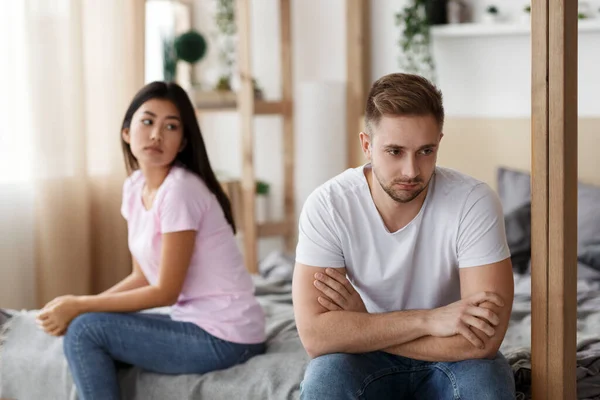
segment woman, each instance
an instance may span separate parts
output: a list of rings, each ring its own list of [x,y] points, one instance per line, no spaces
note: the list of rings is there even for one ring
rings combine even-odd
[[[93,296],[62,296],[48,303],[39,313],[38,322],[47,333],[64,336],[64,351],[81,400],[120,398],[115,361],[137,366],[153,372],[168,374],[204,373],[233,366],[265,351],[265,322],[263,310],[254,296],[252,280],[246,270],[234,237],[235,229],[230,203],[219,184],[211,167],[193,107],[184,90],[174,83],[153,82],[144,87],[134,98],[125,115],[121,130],[123,152],[130,175],[124,185],[121,211],[128,224],[128,241],[133,261],[133,273],[106,292]],[[171,306],[170,315],[135,312],[163,306]]]

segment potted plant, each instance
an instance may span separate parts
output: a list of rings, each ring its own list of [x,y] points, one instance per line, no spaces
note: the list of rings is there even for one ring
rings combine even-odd
[[[191,30],[178,36],[174,42],[174,48],[178,59],[189,63],[192,69],[191,76],[191,83],[193,87],[197,85],[194,72],[194,65],[206,55],[207,45],[205,38],[201,34],[194,30]]]
[[[523,13],[521,13],[520,20],[521,23],[523,24],[527,24],[529,25],[531,21],[531,5],[528,4],[523,7]]]
[[[435,68],[430,43],[430,25],[427,16],[426,8],[427,0],[415,0],[396,14],[396,26],[400,27],[401,31],[401,35],[399,41],[400,51],[399,64],[400,70],[404,72],[418,74],[435,82]]]
[[[260,224],[269,221],[269,199],[270,185],[264,181],[258,180],[256,183],[255,213],[256,222]]]
[[[486,23],[494,23],[498,22],[499,18],[499,11],[498,7],[494,5],[491,5],[487,7],[483,16],[483,22]]]
[[[221,66],[221,74],[215,87],[219,91],[232,91],[232,80],[236,58],[236,49],[235,36],[237,32],[235,20],[235,0],[217,0],[217,6],[215,19],[219,34],[217,38],[219,42],[219,59]]]

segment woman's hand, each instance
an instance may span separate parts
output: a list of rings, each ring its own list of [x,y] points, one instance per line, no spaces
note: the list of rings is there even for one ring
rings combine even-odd
[[[46,304],[37,316],[36,321],[41,328],[47,333],[51,335],[60,336],[64,335],[69,325],[74,318],[81,314],[81,310],[79,306],[79,300],[77,296],[68,295],[58,297]]]

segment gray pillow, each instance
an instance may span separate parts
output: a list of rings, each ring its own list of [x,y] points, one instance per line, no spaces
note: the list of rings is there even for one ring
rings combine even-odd
[[[578,259],[600,271],[600,187],[578,183]],[[531,196],[531,182],[529,174],[500,166],[497,172],[498,193],[504,210],[505,215],[517,209],[530,202]]]
[[[520,274],[526,273],[528,268],[531,256],[531,211],[530,202],[504,215],[507,243],[510,250],[513,269]]]
[[[531,189],[530,174],[502,167],[497,169],[497,184],[498,192],[503,208],[505,214],[508,214],[517,209],[531,202]]]

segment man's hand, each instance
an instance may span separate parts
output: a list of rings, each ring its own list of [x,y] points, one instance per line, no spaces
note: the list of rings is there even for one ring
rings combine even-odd
[[[359,294],[348,280],[345,275],[333,268],[327,268],[324,273],[319,272],[314,275],[315,279],[314,284],[317,289],[325,295],[319,296],[317,300],[324,307],[330,311],[335,311],[339,310],[359,312],[368,312]]]
[[[500,320],[497,314],[486,308],[478,306],[481,304],[487,302],[493,303],[499,307],[505,306],[502,300],[497,294],[490,292],[480,292],[471,296],[446,306],[430,310],[427,319],[428,330],[431,336],[442,337],[449,337],[459,334],[463,336],[476,347],[483,349],[484,345],[483,341],[474,334],[470,327],[474,327],[484,332],[487,336],[492,337],[495,333],[495,326],[499,325]]]
[[[498,325],[500,321],[498,315],[486,308],[478,306],[485,302],[491,302],[502,308],[503,304],[501,297],[492,292],[481,292],[467,298],[443,307],[430,310],[427,317],[429,335],[437,337],[448,337],[460,334],[476,347],[483,348],[484,344],[473,332],[469,327],[475,327],[491,337],[496,333],[494,327]],[[324,273],[319,272],[314,275],[315,279],[314,285],[324,296],[318,296],[318,302],[329,311],[335,311],[339,310],[361,312],[368,312],[360,296],[345,276],[333,268],[327,268]]]

